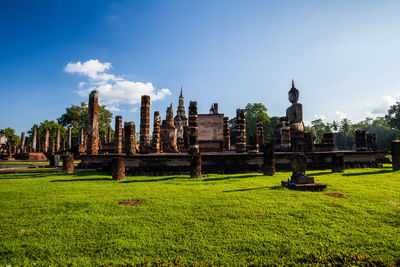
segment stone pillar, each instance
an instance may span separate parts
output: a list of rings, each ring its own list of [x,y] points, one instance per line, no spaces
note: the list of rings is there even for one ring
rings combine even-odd
[[[253,154],[258,152],[257,143],[257,134],[250,134],[249,137],[248,141],[249,143],[248,148],[248,152]]]
[[[71,150],[72,146],[72,129],[70,128],[68,128],[68,133],[67,146],[67,150]]]
[[[25,134],[23,131],[21,134],[21,153],[26,153],[24,152],[25,150]]]
[[[30,141],[29,137],[25,137],[25,144],[24,148],[23,153],[26,153],[30,151]]]
[[[334,153],[336,154],[332,154],[332,172],[335,173],[343,173],[345,169],[345,165],[344,154],[340,153]]]
[[[246,123],[244,109],[237,109],[236,112],[236,152],[239,153],[246,152]]]
[[[290,124],[287,118],[288,117],[282,117],[280,118],[281,130],[281,147],[283,151],[290,151],[291,145],[291,137],[290,128]]]
[[[107,142],[108,144],[112,142],[112,133],[110,125],[108,128],[107,138]]]
[[[271,143],[267,143],[262,146],[263,153],[263,175],[266,176],[273,176],[275,173],[275,152]]]
[[[144,94],[141,98],[141,105],[140,126],[140,153],[149,153],[150,143],[150,96]]]
[[[124,158],[120,157],[116,157],[118,158],[113,158],[112,163],[112,179],[115,180],[124,180],[125,178],[125,167]]]
[[[199,153],[198,134],[198,121],[197,102],[195,101],[190,101],[189,108],[189,152],[192,153]]]
[[[256,142],[258,147],[258,151],[262,152],[262,148],[264,143],[264,136],[263,125],[263,121],[261,120],[257,120],[256,125]]]
[[[57,129],[56,136],[56,147],[55,149],[56,153],[60,152],[60,129]]]
[[[122,152],[122,117],[120,116],[116,116],[115,119],[115,136],[114,141],[116,149],[116,153],[121,154]]]
[[[80,132],[79,141],[79,145],[81,146],[85,145],[85,136],[84,129],[81,129]]]
[[[66,173],[70,174],[74,172],[74,158],[72,153],[70,152],[65,152],[63,155],[63,172]]]
[[[88,147],[87,145],[88,150],[88,154],[97,155],[98,153],[98,147],[99,129],[99,125],[98,121],[99,117],[98,102],[98,92],[99,91],[95,90],[90,93],[89,97],[88,114],[88,129],[87,127],[88,135]]]
[[[229,119],[228,117],[224,117],[223,120],[223,131],[224,145],[224,149],[226,150],[230,150],[230,134]]]
[[[190,155],[190,177],[193,178],[201,178],[202,176],[202,171],[201,164],[202,162],[201,157],[201,153],[199,152],[191,152]]]
[[[152,149],[153,153],[160,153],[160,134],[161,118],[159,112],[160,111],[155,111],[154,114],[153,134],[152,139]]]
[[[49,148],[49,130],[47,129],[45,129],[45,136],[44,143],[43,152],[46,153],[48,152]]]
[[[124,126],[125,134],[125,151],[126,155],[135,155],[136,153],[136,132],[135,123],[133,122],[125,122]]]
[[[55,152],[55,139],[52,137],[50,137],[50,147],[48,151],[49,153],[53,155]]]
[[[50,158],[50,164],[48,164],[52,167],[59,167],[60,155],[58,154],[53,154],[55,155],[51,155]]]
[[[33,130],[32,145],[31,152],[37,152],[37,130],[36,126]]]
[[[355,131],[355,139],[356,151],[365,151],[367,150],[367,146],[366,133],[365,131]]]
[[[392,163],[393,171],[397,171],[400,170],[400,140],[393,140],[391,146]]]

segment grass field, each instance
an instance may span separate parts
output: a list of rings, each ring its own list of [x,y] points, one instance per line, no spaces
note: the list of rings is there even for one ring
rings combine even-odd
[[[333,174],[328,171],[309,171],[309,175],[315,177],[316,181],[328,184],[327,190],[321,193],[293,191],[280,187],[280,181],[289,178],[290,173],[281,172],[271,178],[257,174],[227,175],[207,175],[202,179],[191,179],[186,176],[148,177],[129,177],[123,182],[112,181],[108,173],[80,173],[65,175],[60,173],[40,174],[0,174],[0,265],[109,265],[151,263],[238,265],[329,263],[394,264],[400,257],[400,172],[392,172],[390,166],[380,169],[364,169],[348,170],[343,174]],[[118,205],[122,200],[140,200],[142,204],[134,206]],[[325,193],[338,193],[331,197]]]

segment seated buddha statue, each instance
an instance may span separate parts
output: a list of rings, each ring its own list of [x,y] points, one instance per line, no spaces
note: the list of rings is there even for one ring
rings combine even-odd
[[[286,117],[287,117],[290,124],[290,128],[291,132],[302,132],[304,131],[303,116],[302,104],[298,103],[299,93],[299,92],[295,87],[293,79],[292,81],[292,87],[288,93],[289,100],[292,104],[286,111]]]

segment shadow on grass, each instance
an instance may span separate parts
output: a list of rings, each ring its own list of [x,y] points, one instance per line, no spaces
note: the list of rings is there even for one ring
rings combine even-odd
[[[221,177],[205,178],[200,180],[203,181],[221,181],[231,179],[236,179],[234,178],[238,179],[247,178],[256,177],[260,175],[256,175],[252,174],[254,175],[249,175],[233,176]]]
[[[185,178],[183,177],[177,177],[173,176],[175,177],[168,177],[152,179],[148,179],[134,180],[127,180],[120,182],[123,183],[133,183],[150,182],[157,182],[171,180],[181,178]]]
[[[306,173],[310,176],[314,176],[329,175],[333,173],[331,172],[318,172],[312,173],[314,172],[308,172]]]
[[[57,180],[53,180],[50,182],[72,182],[91,181],[112,181],[111,175],[109,173],[105,172],[76,172],[72,174],[66,174],[62,173],[62,175],[73,178],[78,177],[86,177],[90,176],[101,175],[101,176],[106,175],[110,176],[110,178],[95,178],[97,177],[90,178],[86,178],[68,179],[69,178]]]
[[[222,191],[223,193],[240,192],[249,191],[265,189],[273,190],[277,190],[283,188],[280,186],[269,186],[271,187],[265,186],[267,187],[250,188],[242,189],[230,190]]]
[[[14,173],[10,174],[5,174],[3,175],[8,177],[1,177],[0,180],[17,179],[28,179],[43,178],[48,177],[48,173]],[[61,173],[57,173],[53,172],[52,175],[57,175]]]
[[[391,170],[379,170],[377,171],[369,171],[361,172],[351,173],[347,173],[341,174],[344,176],[351,176],[368,175],[379,174],[390,173],[393,171]]]

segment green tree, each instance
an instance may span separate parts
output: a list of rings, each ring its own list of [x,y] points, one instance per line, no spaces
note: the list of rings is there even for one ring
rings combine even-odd
[[[316,138],[317,142],[321,142],[323,134],[323,133],[330,132],[330,126],[326,124],[321,120],[323,119],[318,119],[311,122],[311,126],[312,132]]]
[[[60,138],[62,139],[67,137],[67,129],[53,120],[52,121],[46,120],[38,124],[34,124],[27,133],[29,134],[32,139],[33,135],[33,130],[36,126],[37,130],[37,134],[40,141],[43,145],[43,143],[45,139],[45,134],[47,128],[49,131],[49,136],[55,138],[56,138],[57,133],[57,129],[60,129]]]
[[[267,113],[267,108],[261,103],[248,103],[245,108],[246,128],[246,137],[248,141],[249,139],[249,135],[256,133],[256,122],[260,119],[263,123],[264,135],[264,139],[267,140],[271,140],[272,138],[272,132],[273,128],[272,127],[271,120]]]
[[[72,128],[72,135],[75,137],[79,135],[79,131],[82,129],[86,130],[88,125],[88,107],[86,102],[81,102],[81,106],[72,105],[66,109],[66,111],[61,117],[57,119],[58,123],[63,126],[68,128]],[[99,133],[102,134],[107,133],[109,127],[112,119],[113,114],[107,109],[105,105],[99,105]]]
[[[342,133],[343,133],[344,137],[344,149],[348,149],[348,137],[351,131],[352,127],[351,121],[349,119],[345,118],[340,122],[340,128],[339,128]]]
[[[15,134],[15,129],[8,127],[9,128],[1,129],[0,132],[0,136],[4,134],[6,136],[7,140],[7,142],[12,142],[13,139],[14,145],[20,145],[21,141],[19,136]]]
[[[388,115],[385,116],[390,126],[394,129],[400,130],[400,102],[396,102],[396,104],[391,106],[388,111]]]

